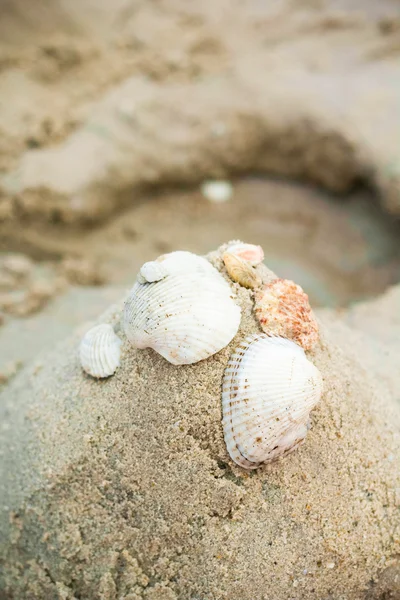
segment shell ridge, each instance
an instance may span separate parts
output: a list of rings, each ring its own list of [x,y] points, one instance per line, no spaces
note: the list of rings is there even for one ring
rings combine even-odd
[[[111,325],[107,324],[102,324],[92,328],[86,333],[81,342],[79,350],[79,354],[81,365],[84,371],[94,377],[99,378],[108,377],[113,374],[120,364],[120,351],[121,341],[115,333]]]
[[[307,432],[307,424],[310,412],[318,401],[322,391],[322,379],[317,369],[307,358],[302,348],[291,340],[263,333],[247,336],[232,354],[225,371],[222,386],[222,404],[224,436],[228,451],[233,460],[245,468],[256,468],[261,464],[274,460],[285,455],[302,442]]]

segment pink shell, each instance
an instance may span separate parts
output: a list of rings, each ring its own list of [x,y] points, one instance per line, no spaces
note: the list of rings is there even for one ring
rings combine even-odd
[[[229,244],[225,251],[232,254],[248,262],[253,266],[256,266],[261,263],[264,259],[264,252],[261,246],[239,242],[234,242]]]
[[[310,306],[308,296],[301,287],[292,281],[283,279],[275,279],[255,292],[255,312],[264,332],[273,335],[285,337],[291,339],[307,350],[312,350],[319,338],[319,328]]]

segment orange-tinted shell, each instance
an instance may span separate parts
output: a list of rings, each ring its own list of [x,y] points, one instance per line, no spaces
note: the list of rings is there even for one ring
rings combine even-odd
[[[262,282],[260,277],[248,261],[244,260],[238,256],[235,255],[228,252],[225,252],[222,257],[229,276],[232,280],[247,288],[254,289],[260,286]]]
[[[306,350],[312,350],[319,338],[319,328],[309,303],[308,296],[301,287],[292,281],[283,279],[276,279],[255,291],[255,312],[264,332],[273,335],[285,337],[293,340]]]

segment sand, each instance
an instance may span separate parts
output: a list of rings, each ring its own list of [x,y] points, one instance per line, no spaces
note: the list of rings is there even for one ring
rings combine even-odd
[[[400,598],[398,348],[399,287],[390,289],[382,298],[340,311],[331,309],[381,292],[399,279],[398,226],[378,213],[359,210],[367,197],[393,216],[400,215],[399,14],[396,1],[288,0],[272,3],[163,0],[151,4],[142,0],[91,1],[5,0],[0,9],[0,236],[2,253],[18,252],[11,270],[0,256],[0,384],[6,384],[0,398],[0,598],[20,600],[281,600],[347,600]],[[248,475],[232,464],[226,452],[221,431],[220,384],[227,358],[241,335],[256,330],[249,291],[240,290],[237,298],[243,309],[242,329],[230,346],[211,359],[187,368],[174,368],[151,351],[136,352],[124,344],[122,367],[112,379],[98,383],[81,374],[75,350],[87,324],[76,325],[96,316],[123,293],[140,263],[179,246],[202,253],[234,236],[265,245],[268,266],[282,276],[299,277],[320,310],[322,340],[313,357],[325,380],[325,394],[314,414],[306,444],[283,461]],[[207,205],[198,191],[204,179],[230,178],[236,192],[228,205]],[[239,181],[250,174],[264,174],[306,181],[339,195],[343,211],[322,192],[279,181]],[[114,306],[99,320],[117,323],[121,306]]]
[[[386,291],[383,295],[372,301],[359,303],[344,311],[322,310],[325,320],[330,320],[331,337],[339,342],[351,330],[351,344],[347,346],[347,350],[367,369],[370,375],[378,379],[381,386],[386,385],[390,393],[400,405],[398,355],[398,345],[400,338],[400,286],[395,286]]]
[[[100,2],[102,7],[78,0],[62,3],[35,0],[27,11],[23,0],[3,4],[0,31],[0,94],[3,99],[0,115],[1,216],[6,230],[10,221],[26,225],[42,221],[75,224],[100,221],[141,197],[143,190],[199,183],[202,179],[260,172],[304,179],[342,193],[362,182],[378,191],[383,207],[399,215],[399,87],[399,17],[397,4],[393,1],[348,3],[338,0],[265,3],[224,1],[216,6],[212,0],[194,4],[171,0],[153,4],[143,1]]]
[[[245,600],[322,598],[347,599],[398,597],[399,511],[399,410],[391,393],[347,351],[354,333],[348,328],[340,338],[341,348],[331,341],[329,321],[321,323],[321,343],[310,357],[322,372],[325,387],[324,396],[312,415],[312,428],[303,447],[283,460],[249,474],[234,465],[228,457],[222,436],[220,393],[222,375],[231,351],[243,335],[257,330],[250,292],[233,284],[243,314],[240,332],[229,346],[215,356],[192,366],[174,367],[151,350],[135,351],[124,341],[122,367],[107,381],[95,381],[81,373],[76,354],[78,335],[71,337],[46,357],[41,369],[27,371],[17,377],[0,403],[6,405],[1,441],[2,469],[0,494],[8,508],[2,507],[3,573],[0,580],[5,592],[12,590],[12,598],[165,599]],[[118,321],[119,307],[113,307],[101,320]],[[218,252],[209,256],[216,266],[222,266]],[[270,273],[264,266],[261,270],[265,278]]]

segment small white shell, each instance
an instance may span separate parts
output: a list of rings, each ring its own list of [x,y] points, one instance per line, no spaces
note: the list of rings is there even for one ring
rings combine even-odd
[[[122,318],[122,326],[128,339],[135,347],[142,348],[151,347],[171,363],[177,365],[194,363],[207,358],[224,348],[234,337],[240,324],[241,310],[234,302],[230,286],[213,266],[204,259],[199,261],[186,258],[201,270],[179,271],[175,274],[171,274],[160,281],[143,285],[137,282],[133,287],[126,302]],[[172,262],[167,268],[173,273]]]
[[[227,181],[209,180],[211,181],[205,181],[201,186],[201,191],[204,197],[210,201],[216,203],[222,203],[228,201],[231,197],[233,193],[233,187],[231,183]]]
[[[257,245],[240,242],[231,242],[226,249],[226,253],[232,254],[238,257],[243,260],[247,261],[250,265],[254,267],[263,262],[264,258],[264,252],[261,246]]]
[[[149,283],[158,281],[162,279],[167,276],[168,272],[163,263],[156,261],[151,261],[145,263],[141,268],[137,277],[137,281],[140,283]]]
[[[103,378],[111,376],[120,365],[120,349],[121,341],[115,333],[112,326],[108,324],[101,324],[90,329],[83,338],[80,345],[80,360],[83,370],[90,375],[96,378]]]
[[[255,334],[246,338],[231,357],[225,372],[223,383],[222,404],[224,437],[228,451],[234,462],[246,469],[254,469],[288,453],[304,441],[310,412],[319,400],[322,392],[322,379],[318,370],[306,357],[302,348],[290,340],[277,337],[270,337],[264,334]]]

